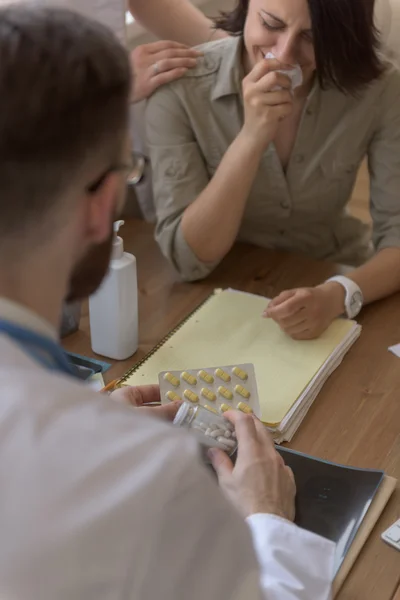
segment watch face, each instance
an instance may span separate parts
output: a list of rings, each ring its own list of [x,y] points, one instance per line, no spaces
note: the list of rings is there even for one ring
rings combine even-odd
[[[350,317],[352,318],[359,314],[362,308],[363,304],[363,298],[362,294],[358,291],[356,291],[352,296],[350,302]]]

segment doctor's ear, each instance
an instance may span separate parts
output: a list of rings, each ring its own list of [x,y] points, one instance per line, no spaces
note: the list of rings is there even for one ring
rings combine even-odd
[[[125,179],[118,170],[111,170],[105,174],[94,184],[88,187],[85,199],[86,211],[87,235],[91,243],[100,244],[106,240],[110,234],[110,224],[121,211],[123,207],[126,183]]]

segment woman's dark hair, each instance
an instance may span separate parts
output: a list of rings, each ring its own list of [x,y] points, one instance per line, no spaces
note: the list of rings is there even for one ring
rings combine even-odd
[[[355,93],[381,76],[385,68],[379,56],[380,41],[378,32],[374,25],[374,8],[375,0],[307,0],[311,17],[316,61],[317,76],[322,89],[334,87],[345,93]],[[238,36],[243,34],[246,19],[250,0],[238,0],[236,8],[230,12],[223,12],[215,22],[216,27]]]

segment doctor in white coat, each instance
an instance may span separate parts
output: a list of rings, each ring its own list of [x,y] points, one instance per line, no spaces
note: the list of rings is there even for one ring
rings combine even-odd
[[[176,408],[173,404],[166,409],[135,408],[92,392],[72,376],[57,336],[63,298],[88,296],[100,284],[109,263],[112,223],[122,206],[125,174],[129,169],[127,138],[130,72],[127,56],[110,32],[100,25],[67,11],[15,5],[11,8],[0,8],[0,95],[3,108],[0,115],[0,598],[15,600],[262,600],[327,600],[329,596],[335,545],[293,525],[295,488],[292,475],[277,453],[261,423],[246,415],[231,414],[240,445],[235,468],[226,455],[218,451],[211,457],[219,477],[219,485],[201,463],[195,441],[160,418],[172,418]],[[154,387],[127,390],[135,405],[148,402],[158,393]]]

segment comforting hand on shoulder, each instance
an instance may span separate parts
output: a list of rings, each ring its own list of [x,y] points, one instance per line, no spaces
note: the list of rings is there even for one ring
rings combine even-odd
[[[317,338],[326,330],[333,320],[344,312],[344,290],[341,286],[334,283],[326,283],[313,288],[300,288],[284,291],[272,300],[264,313],[265,317],[273,319],[280,326],[283,331],[296,340],[307,340]]]
[[[134,93],[132,101],[135,102],[145,99],[152,95],[158,87],[171,82],[182,77],[187,70],[196,66],[197,60],[201,53],[182,44],[170,41],[159,41],[157,42],[138,46],[131,54],[131,62],[134,80]]]

